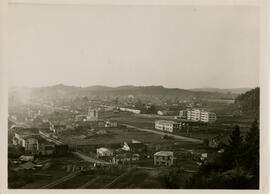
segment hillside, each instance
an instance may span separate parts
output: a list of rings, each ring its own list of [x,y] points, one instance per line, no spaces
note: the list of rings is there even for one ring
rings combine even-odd
[[[257,88],[251,90],[243,94],[239,95],[236,99],[236,103],[240,105],[244,113],[259,115],[260,101],[260,90],[257,86]]]
[[[228,88],[224,89],[216,88],[193,88],[195,89],[190,89],[190,91],[197,91],[212,92],[225,93],[240,94],[241,94],[246,92],[252,89],[250,88]]]

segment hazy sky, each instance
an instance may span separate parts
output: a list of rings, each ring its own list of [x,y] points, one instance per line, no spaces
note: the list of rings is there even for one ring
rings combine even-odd
[[[87,6],[33,5],[14,5],[9,5],[9,82],[10,86],[40,86],[51,85],[60,83],[79,86],[100,85],[116,86],[123,85],[161,85],[168,87],[188,88],[209,87],[229,88],[258,86],[259,72],[259,11],[257,7],[209,6]]]

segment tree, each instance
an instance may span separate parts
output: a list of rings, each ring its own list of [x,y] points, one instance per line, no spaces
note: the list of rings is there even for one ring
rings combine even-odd
[[[244,165],[246,169],[250,170],[253,175],[253,183],[252,188],[259,188],[259,129],[257,120],[255,119],[249,131],[246,136],[245,141],[245,147],[243,155],[243,167]]]
[[[240,157],[243,147],[243,138],[240,134],[240,127],[237,125],[236,125],[229,138],[228,142],[229,144],[224,147],[225,150],[223,154],[217,159],[218,163],[223,170],[228,170],[233,168],[239,166]]]
[[[207,163],[201,166],[197,173],[188,180],[184,188],[191,188],[196,189],[200,188],[217,189],[259,189],[259,130],[258,125],[256,120],[255,120],[246,136],[245,141],[243,141],[243,138],[240,134],[240,130],[239,126],[235,126],[234,130],[230,136],[229,143],[224,147],[225,151],[211,163]]]
[[[240,146],[243,141],[243,137],[240,134],[240,127],[237,125],[236,125],[231,135],[230,136],[229,143],[229,147],[234,150],[237,149],[239,149]]]

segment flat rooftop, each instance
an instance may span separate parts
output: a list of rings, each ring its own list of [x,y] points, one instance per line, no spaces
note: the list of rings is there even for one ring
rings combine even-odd
[[[158,152],[157,152],[153,155],[158,156],[173,156],[173,152],[171,151],[160,151]]]
[[[157,120],[154,122],[161,124],[177,124],[177,122],[169,120]]]

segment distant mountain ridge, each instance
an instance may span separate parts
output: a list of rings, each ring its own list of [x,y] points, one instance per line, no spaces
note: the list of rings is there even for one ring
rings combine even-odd
[[[69,86],[61,84],[56,85],[43,87],[29,88],[11,88],[9,91],[9,96],[15,96],[19,97],[22,93],[28,97],[33,99],[37,99],[42,98],[42,99],[69,98],[83,97],[86,96],[91,97],[91,96],[104,98],[102,97],[125,97],[129,95],[140,98],[144,99],[145,98],[151,99],[152,98],[160,99],[167,98],[182,100],[199,99],[233,99],[240,94],[235,92],[236,93],[230,91],[242,91],[243,89],[235,90],[237,89],[213,89],[209,90],[201,89],[195,89],[189,90],[177,88],[166,88],[160,85],[156,86],[137,86],[127,85],[115,87],[104,86],[100,85],[89,86],[87,87]],[[228,93],[229,91],[232,93]]]

